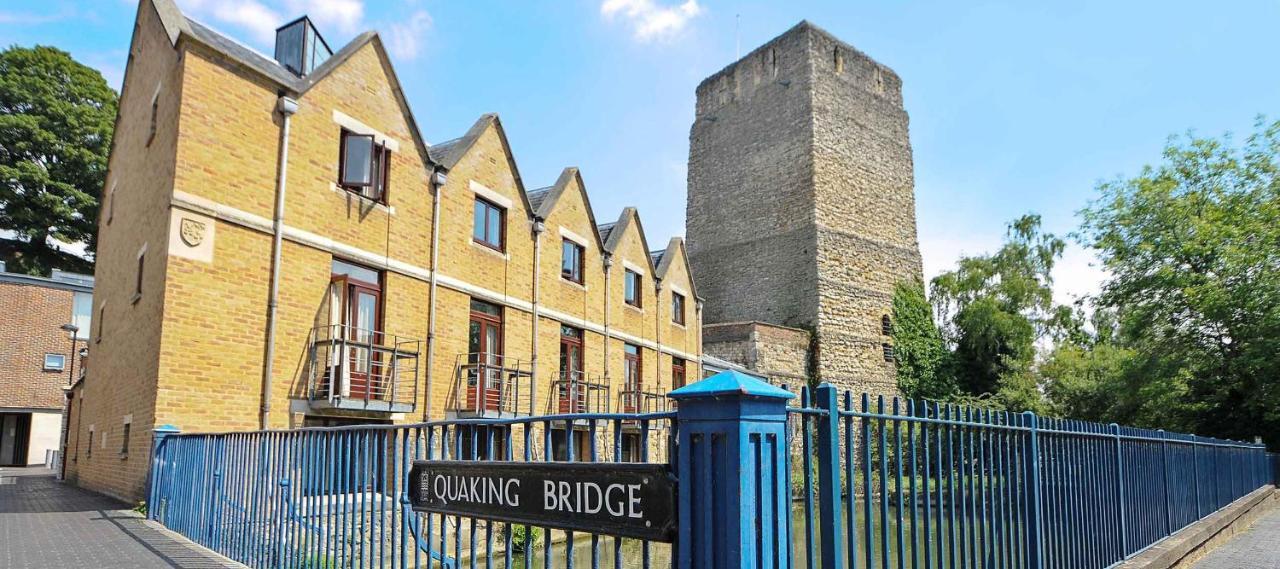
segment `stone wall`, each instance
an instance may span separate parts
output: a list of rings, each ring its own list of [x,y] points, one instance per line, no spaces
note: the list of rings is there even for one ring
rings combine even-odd
[[[916,231],[911,151],[899,77],[890,69],[805,21],[706,80],[698,88],[697,118],[691,130],[687,235],[694,275],[707,302],[706,323],[755,321],[810,330],[816,335],[815,367],[806,372],[845,388],[885,395],[896,394],[896,371],[883,348],[893,340],[882,333],[881,318],[890,312],[892,292],[897,281],[922,278]],[[745,347],[723,342],[714,348],[709,334],[706,351],[748,366],[741,353],[762,350],[765,344],[755,340]]]

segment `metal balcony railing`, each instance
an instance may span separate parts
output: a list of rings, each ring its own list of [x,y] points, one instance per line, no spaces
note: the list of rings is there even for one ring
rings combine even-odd
[[[609,387],[606,383],[593,380],[586,372],[576,371],[574,372],[560,372],[551,387],[552,398],[550,414],[609,413]]]
[[[390,412],[410,412],[415,410],[418,397],[418,361],[422,341],[395,336],[384,332],[362,329],[346,325],[330,325],[313,328],[311,335],[307,396],[313,407]]]
[[[532,366],[530,362],[494,354],[476,353],[467,353],[457,355],[455,362],[455,379],[448,408],[460,416],[490,417],[532,415]]]
[[[645,391],[638,386],[626,386],[619,394],[619,409],[620,413],[637,414],[666,412],[668,408],[668,399],[664,393]]]

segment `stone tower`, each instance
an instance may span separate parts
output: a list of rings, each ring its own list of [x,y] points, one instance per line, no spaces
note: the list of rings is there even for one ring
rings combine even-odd
[[[703,81],[697,88],[696,120],[691,128],[686,229],[689,258],[705,304],[704,319],[709,331],[730,323],[755,322],[808,330],[813,335],[807,365],[809,375],[861,392],[896,394],[896,373],[891,354],[892,338],[884,326],[896,282],[922,277],[915,218],[912,154],[899,77],[893,71],[806,20]],[[708,354],[736,361],[733,350],[720,354],[711,336],[703,348]],[[770,346],[755,346],[755,351],[770,351]]]

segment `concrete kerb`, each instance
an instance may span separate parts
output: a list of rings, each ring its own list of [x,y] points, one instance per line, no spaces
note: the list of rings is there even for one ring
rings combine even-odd
[[[1266,486],[1244,496],[1228,506],[1185,528],[1117,566],[1117,569],[1180,569],[1188,567],[1217,547],[1227,542],[1236,534],[1244,531],[1256,520],[1280,505],[1280,491],[1274,486]]]

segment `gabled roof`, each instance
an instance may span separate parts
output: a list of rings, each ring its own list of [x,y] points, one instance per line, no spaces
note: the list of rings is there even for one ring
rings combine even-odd
[[[489,125],[498,122],[498,116],[493,113],[486,113],[477,119],[463,136],[442,142],[430,147],[429,152],[433,162],[450,170],[474,144]]]
[[[683,239],[679,237],[672,237],[664,250],[651,252],[650,255],[656,267],[655,274],[658,278],[665,278],[672,264],[678,255],[683,261],[685,272],[688,276],[690,286],[692,290],[688,291],[694,298],[699,298],[697,292],[691,268],[688,263],[688,258]]]
[[[173,0],[149,0],[174,46],[184,38],[206,46],[244,68],[258,74],[281,87],[285,93],[294,97],[300,97],[342,65],[355,53],[368,44],[372,43],[385,64],[386,72],[393,91],[403,108],[411,133],[419,149],[423,149],[422,161],[429,166],[431,159],[427,147],[393,67],[378,34],[373,31],[363,32],[344,46],[306,76],[296,76],[274,60],[254,50],[200,22],[185,16]]]
[[[604,245],[604,250],[610,254],[615,254],[624,236],[629,228],[634,225],[640,238],[643,250],[647,253],[650,249],[636,208],[632,207],[625,207],[622,211],[618,220],[610,227],[609,238]],[[650,274],[657,275],[651,255],[645,254],[644,259],[648,263]]]
[[[545,221],[555,209],[571,182],[575,182],[582,200],[598,246],[604,249],[605,241],[601,238],[592,207],[578,168],[574,167],[566,167],[562,172],[554,185],[530,192],[529,200],[535,209],[534,214],[538,219]]]
[[[517,192],[524,206],[529,219],[534,219],[537,215],[530,199],[530,192],[526,191],[507,137],[499,116],[494,113],[486,113],[477,119],[463,136],[432,146],[428,149],[432,162],[446,169],[452,169],[470,150],[488,128],[493,127],[501,143],[516,185]]]

